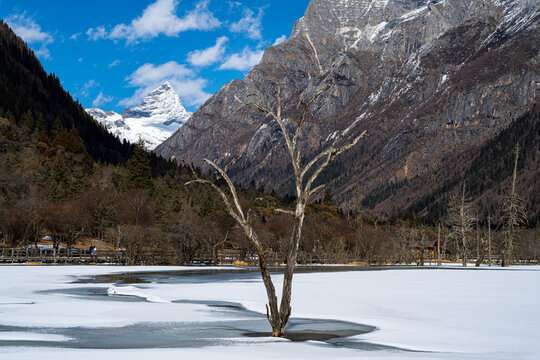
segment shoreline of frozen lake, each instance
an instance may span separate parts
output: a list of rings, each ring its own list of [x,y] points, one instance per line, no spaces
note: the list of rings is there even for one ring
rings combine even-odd
[[[0,354],[17,354],[18,359],[74,357],[84,360],[101,356],[118,359],[142,359],[147,357],[196,356],[200,358],[307,358],[366,357],[372,359],[504,359],[508,358],[535,359],[540,358],[540,348],[535,335],[540,322],[540,266],[517,266],[506,270],[497,267],[465,270],[448,267],[441,269],[385,269],[374,271],[300,272],[294,276],[291,332],[306,333],[318,341],[297,341],[259,337],[266,323],[263,315],[266,296],[262,282],[257,274],[224,276],[224,268],[73,266],[0,266]],[[127,342],[121,349],[99,347],[100,338],[112,340],[115,329],[124,331]],[[143,273],[144,282],[125,283],[106,276],[115,274],[118,280],[126,273]],[[349,337],[326,337],[333,331],[348,329],[353,331],[340,333]],[[175,341],[181,343],[183,335],[187,345],[201,342],[200,346],[174,346]],[[149,348],[160,336],[170,342]],[[192,281],[178,281],[178,271],[185,278],[197,278]],[[276,273],[273,277],[279,284],[283,275]]]

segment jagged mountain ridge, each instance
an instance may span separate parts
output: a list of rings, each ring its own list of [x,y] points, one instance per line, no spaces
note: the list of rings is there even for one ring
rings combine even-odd
[[[134,144],[141,137],[145,142],[147,149],[152,150],[169,137],[188,120],[191,115],[183,106],[176,92],[168,82],[166,82],[146,95],[140,104],[134,107],[128,107],[120,114],[113,111],[107,112],[97,108],[90,108],[85,110],[112,133],[120,138],[128,141]]]
[[[367,128],[369,136],[360,144],[337,160],[321,177],[341,204],[347,203],[358,185],[362,194],[369,195],[379,187],[433,173],[445,159],[474,148],[496,135],[530,106],[538,96],[540,73],[540,5],[534,0],[415,1],[411,0],[312,0],[303,18],[295,24],[290,38],[281,44],[267,48],[261,62],[242,80],[234,80],[206,102],[180,130],[155,150],[166,158],[175,154],[189,162],[200,164],[205,156],[224,165],[238,154],[242,155],[231,169],[236,180],[245,184],[253,179],[260,185],[286,192],[291,190],[291,179],[287,171],[288,160],[277,127],[265,125],[269,120],[253,109],[244,106],[249,94],[255,93],[268,103],[275,104],[276,82],[281,84],[284,101],[284,113],[293,119],[297,112],[296,105],[300,99],[308,99],[319,89],[328,84],[332,86],[312,107],[313,117],[303,132],[303,144],[308,152],[322,148],[352,122],[358,123],[350,137]],[[403,199],[402,208],[410,206],[415,199]]]

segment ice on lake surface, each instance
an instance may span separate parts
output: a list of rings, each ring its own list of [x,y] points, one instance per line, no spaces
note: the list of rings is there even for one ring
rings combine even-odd
[[[61,358],[93,359],[97,356],[117,359],[162,358],[192,356],[199,358],[293,358],[446,359],[540,359],[540,346],[535,333],[540,320],[540,267],[516,267],[509,269],[439,269],[393,268],[380,271],[343,271],[357,269],[349,267],[302,268],[295,277],[291,318],[285,339],[269,338],[270,328],[264,315],[266,296],[259,274],[248,269],[179,267],[0,266],[0,358]],[[277,272],[273,277],[279,284],[282,276]]]

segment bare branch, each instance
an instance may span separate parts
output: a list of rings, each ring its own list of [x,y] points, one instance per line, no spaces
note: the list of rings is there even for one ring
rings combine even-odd
[[[197,179],[185,183],[186,186],[190,185],[195,183],[208,184],[219,194],[224,202],[227,209],[229,213],[237,223],[241,225],[245,222],[243,218],[243,214],[236,213],[229,199],[222,189],[213,183],[212,181],[198,178]]]
[[[234,186],[227,175],[218,167],[214,163],[216,169],[220,174],[225,175],[224,179],[226,180],[233,198],[234,208],[229,198],[221,188],[209,180],[197,178],[196,179],[185,183],[186,186],[194,183],[209,184],[220,196],[225,204],[228,212],[242,229],[247,236],[250,242],[254,245],[257,250],[262,252],[262,248],[258,239],[247,219],[244,216],[238,200]]]
[[[293,211],[287,210],[277,208],[273,210],[275,211],[274,212],[282,213],[287,214],[294,216],[296,214]]]
[[[306,103],[302,100],[300,104],[304,106],[303,112],[300,120],[297,125],[294,136],[293,137],[293,143],[296,144],[296,140],[299,134],[300,130],[302,126],[305,121],[305,118],[308,112],[310,107],[314,101],[331,87],[332,86],[328,85],[327,86],[320,90],[313,96],[311,100]]]
[[[290,136],[281,117],[281,108],[282,104],[281,93],[281,89],[279,84],[277,84],[277,107],[275,113],[262,105],[262,101],[259,95],[253,94],[248,95],[248,97],[254,96],[258,98],[261,103],[257,103],[253,102],[246,103],[247,106],[252,106],[256,107],[259,111],[270,115],[279,125],[285,139],[287,147],[289,151],[292,161],[294,170],[296,175],[298,172],[298,167],[295,160],[294,149]]]
[[[270,114],[270,111],[264,108],[260,104],[252,102],[248,102],[250,103],[243,103],[247,106],[253,106],[257,108],[260,112]]]
[[[222,169],[213,162],[210,160],[205,158],[204,161],[205,162],[216,170],[222,177],[227,183],[228,186],[231,194],[232,195],[234,204],[237,210],[239,217],[244,221],[242,222],[246,222],[246,217],[245,219],[244,213],[240,205],[239,199],[233,182],[223,169]]]
[[[364,130],[360,135],[355,138],[352,142],[337,149],[335,148],[335,144],[338,139],[327,149],[320,153],[311,160],[302,170],[302,171],[300,176],[302,180],[304,177],[311,168],[312,167],[323,158],[330,156],[328,160],[328,164],[324,165],[325,166],[329,164],[336,156],[352,147],[362,138],[367,134],[367,130]]]
[[[294,135],[293,134],[292,143],[293,151],[296,152],[295,158],[299,168],[301,161],[301,153],[300,149],[296,150],[297,141],[300,131],[305,121],[308,112],[310,107],[315,100],[322,94],[330,88],[330,85],[327,85],[326,87],[320,90],[314,95],[310,101],[306,102],[302,101],[300,102],[304,107],[302,115],[300,120],[297,124]],[[299,180],[299,172],[296,172],[297,180]]]
[[[323,185],[319,185],[319,186],[310,191],[309,196],[311,196],[315,194],[319,191],[323,189],[325,187],[324,183]]]
[[[312,185],[315,180],[326,167],[329,164],[333,161],[336,156],[356,145],[360,139],[364,137],[367,133],[367,130],[365,130],[351,142],[337,149],[332,146],[331,148],[323,152],[327,157],[325,161],[316,169],[309,179],[305,186],[305,189],[308,195],[310,193],[310,189]],[[316,163],[312,161],[306,167],[302,172],[303,176],[308,171],[308,166],[312,166]]]
[[[240,157],[240,154],[237,154],[224,168],[223,170],[226,172],[231,165]]]
[[[195,178],[199,179],[198,175],[196,174],[195,170],[192,165],[191,163],[189,164],[188,165],[192,173]]]

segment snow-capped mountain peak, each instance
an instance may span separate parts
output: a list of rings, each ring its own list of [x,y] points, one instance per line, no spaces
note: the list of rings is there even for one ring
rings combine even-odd
[[[125,118],[164,118],[166,123],[174,123],[172,122],[183,124],[192,115],[184,109],[179,97],[169,82],[165,82],[160,86],[152,91],[144,97],[143,101],[138,105],[134,107],[129,107],[121,114]]]
[[[121,115],[112,111],[106,112],[97,108],[86,109],[86,111],[111,132],[121,138],[133,143],[137,141],[141,138],[146,142],[147,149],[152,150],[169,137],[189,119],[191,113],[185,110],[178,95],[169,83],[165,82],[157,88],[148,93],[140,104],[136,106],[126,108]]]

